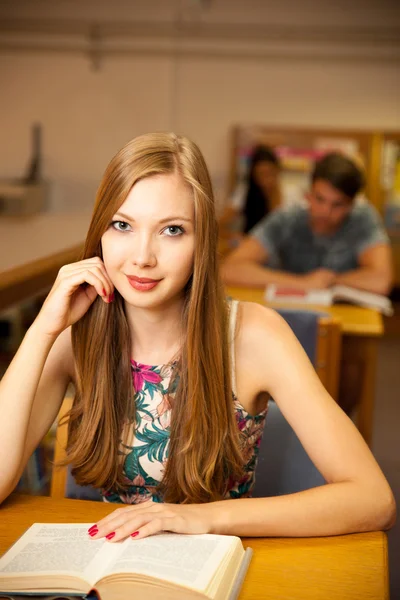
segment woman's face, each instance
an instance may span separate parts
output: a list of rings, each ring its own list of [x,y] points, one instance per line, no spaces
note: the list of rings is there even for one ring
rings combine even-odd
[[[128,304],[144,308],[157,308],[168,304],[182,297],[184,288],[193,271],[195,242],[194,219],[194,203],[191,191],[177,173],[165,175],[157,175],[142,179],[133,186],[125,201],[114,215],[110,225],[102,237],[103,260],[107,271],[115,287]]]
[[[266,194],[270,194],[274,192],[277,188],[279,183],[279,170],[278,166],[273,163],[268,161],[263,160],[256,163],[253,170],[253,176],[254,180],[257,184]]]

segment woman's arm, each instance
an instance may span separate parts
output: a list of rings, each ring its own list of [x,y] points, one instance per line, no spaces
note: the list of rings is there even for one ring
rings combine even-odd
[[[30,455],[47,431],[57,414],[73,372],[70,326],[84,315],[95,299],[99,296],[108,304],[114,287],[107,274],[102,259],[95,257],[62,268],[38,316],[26,335],[16,355],[10,365],[0,384],[0,463],[1,467],[0,490],[0,503],[11,493],[18,481]]]
[[[187,533],[212,533],[248,536],[323,536],[387,529],[393,525],[395,518],[395,503],[390,487],[367,446],[352,422],[326,392],[304,352],[288,325],[277,313],[253,303],[243,303],[242,324],[237,337],[237,368],[240,369],[241,356],[252,357],[247,366],[247,381],[250,377],[255,391],[269,391],[299,438],[311,459],[327,481],[326,485],[296,493],[277,497],[227,500],[200,505],[174,505],[149,502],[139,505],[120,508],[98,523],[97,529],[90,532],[95,539],[110,534],[113,542],[136,532],[135,539],[165,530]],[[241,398],[240,384],[237,391]]]
[[[218,513],[218,519],[212,519],[220,533],[233,533],[243,535],[307,536],[339,534],[389,528],[395,520],[395,504],[390,487],[366,444],[352,422],[326,392],[304,352],[288,325],[277,313],[256,304],[244,303],[243,308],[242,326],[238,342],[241,346],[240,352],[245,354],[252,348],[253,376],[256,380],[255,386],[270,392],[313,462],[327,481],[327,485],[290,495],[263,499],[237,500],[223,504],[217,503],[211,508]]]
[[[19,349],[0,383],[0,462],[2,474],[0,480],[0,503],[4,500],[16,486],[30,456],[50,427],[56,416],[64,396],[69,380],[68,372],[66,368],[70,363],[70,340],[70,329],[65,332],[57,339],[41,332],[34,323],[28,331]]]

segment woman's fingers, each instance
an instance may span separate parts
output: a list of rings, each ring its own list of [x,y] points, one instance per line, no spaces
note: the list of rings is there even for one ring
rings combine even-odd
[[[124,539],[134,533],[136,537],[140,538],[164,530],[169,530],[168,525],[172,526],[173,512],[168,510],[168,506],[150,501],[136,505],[118,509],[97,523],[88,530],[89,535],[96,539],[104,537],[110,540],[117,541]]]
[[[79,273],[91,272],[95,275],[101,280],[102,284],[102,289],[105,293],[99,295],[106,296],[111,296],[114,290],[114,287],[108,275],[104,266],[96,263],[88,264],[77,263],[74,265],[68,265],[60,270],[59,275],[59,281],[63,281],[68,278]]]
[[[101,520],[96,524],[98,529],[101,530],[105,527],[108,527],[110,523],[117,524],[122,523],[126,520],[128,513],[135,513],[137,514],[149,510],[155,510],[159,509],[161,505],[150,500],[146,501],[138,504],[121,507],[113,511]]]
[[[63,330],[77,322],[87,312],[97,295],[101,297],[106,304],[110,303],[113,298],[114,285],[108,275],[103,262],[98,256],[94,258],[63,266],[60,270],[56,280],[49,294],[46,299],[36,320],[37,325],[42,328],[44,332],[52,336],[60,334]]]
[[[98,294],[106,303],[111,292],[107,292],[109,285],[105,278],[98,273],[86,269],[68,275],[61,278],[59,284],[66,294],[71,296],[81,285],[86,283],[93,286]]]
[[[170,531],[173,526],[173,517],[162,516],[161,513],[157,514],[151,512],[147,512],[132,516],[126,522],[115,528],[107,535],[105,536],[108,540],[118,542],[130,536],[139,539],[163,531]]]
[[[138,539],[163,531],[167,531],[186,534],[192,534],[211,533],[213,510],[211,504],[197,505],[179,505],[147,502],[137,505],[118,509],[94,525],[88,530],[88,534],[95,539],[106,538],[110,541],[119,541],[131,536]]]
[[[91,303],[95,302],[94,301],[98,296],[97,291],[94,287],[89,285],[84,290],[84,292]]]

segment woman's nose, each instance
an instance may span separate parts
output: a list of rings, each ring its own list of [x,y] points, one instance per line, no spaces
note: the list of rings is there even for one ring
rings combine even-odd
[[[134,248],[132,254],[132,262],[141,268],[147,266],[154,267],[157,262],[155,249],[150,236],[143,236],[138,237],[137,243]]]

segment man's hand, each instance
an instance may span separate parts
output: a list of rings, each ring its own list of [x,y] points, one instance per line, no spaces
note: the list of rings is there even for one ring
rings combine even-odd
[[[302,287],[309,290],[312,289],[326,289],[330,287],[336,283],[337,274],[333,271],[326,269],[321,268],[308,273],[302,277]]]

